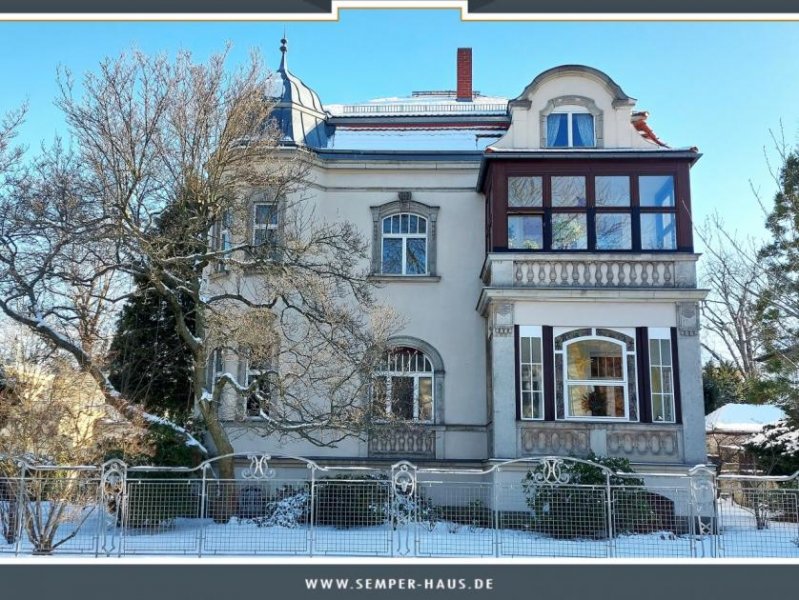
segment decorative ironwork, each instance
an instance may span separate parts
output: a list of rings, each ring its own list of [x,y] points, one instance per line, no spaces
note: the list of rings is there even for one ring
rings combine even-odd
[[[703,539],[713,535],[714,531],[717,526],[716,517],[716,493],[715,472],[707,467],[697,466],[689,471],[690,481],[691,503],[695,513],[694,523],[700,547],[704,549]],[[711,543],[711,553],[715,556],[715,549]]]
[[[532,478],[532,482],[536,484],[568,484],[571,480],[571,474],[563,459],[559,458],[547,458],[540,461],[536,466],[531,469]]]
[[[258,455],[252,454],[247,456],[247,457],[250,462],[249,467],[245,468],[241,474],[243,479],[253,479],[257,480],[272,479],[276,477],[276,470],[269,467],[268,461],[272,459],[271,455]]]
[[[401,461],[393,466],[391,481],[392,486],[391,501],[391,509],[393,524],[393,529],[396,540],[395,553],[402,556],[406,556],[412,553],[412,545],[416,538],[414,528],[409,526],[416,524],[418,519],[418,500],[416,496],[417,482],[416,466],[407,461]]]
[[[402,461],[393,467],[392,472],[392,482],[395,493],[402,496],[413,496],[416,488],[416,474],[415,467],[410,463],[406,461]]]
[[[122,461],[115,458],[103,464],[100,484],[101,506],[110,513],[112,520],[112,527],[104,527],[101,537],[101,542],[98,551],[109,556],[114,553],[122,553],[121,537],[123,530],[119,526],[123,524],[125,519],[127,476],[127,465]]]
[[[53,554],[126,555],[221,555],[524,556],[640,557],[652,558],[797,556],[798,476],[719,475],[703,465],[685,474],[673,472],[617,473],[603,465],[576,458],[552,455],[501,461],[486,469],[419,467],[406,460],[394,464],[388,472],[362,466],[319,466],[305,459],[280,455],[280,461],[297,461],[291,468],[293,478],[272,482],[252,482],[274,476],[270,455],[241,455],[251,459],[246,478],[216,479],[206,463],[192,469],[163,467],[129,467],[116,459],[99,467],[54,465],[22,466],[19,476],[0,478],[0,517],[17,502],[50,502],[50,498],[26,496],[25,487],[36,490],[53,481],[53,472],[73,471],[79,475],[80,495],[91,499],[78,507],[81,521],[100,515],[97,528],[75,526],[75,520],[65,520],[60,542],[49,549]],[[21,527],[14,542],[0,537],[0,554],[29,553],[34,546]],[[604,485],[577,477],[580,465],[591,465],[604,474]],[[246,503],[247,514],[236,502],[253,486],[263,491]],[[331,474],[323,485],[315,484],[317,471]],[[330,522],[347,523],[347,533],[325,525]],[[155,471],[167,476],[155,478],[144,475]],[[147,521],[146,536],[137,530]]]

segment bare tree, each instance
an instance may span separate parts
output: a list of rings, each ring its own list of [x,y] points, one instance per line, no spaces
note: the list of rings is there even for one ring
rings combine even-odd
[[[756,258],[759,248],[753,239],[740,240],[726,231],[725,226],[719,215],[713,215],[705,224],[699,234],[705,246],[705,256],[702,262],[701,281],[710,291],[702,307],[703,327],[702,346],[717,363],[731,362],[745,381],[758,379],[761,367],[756,359],[765,351],[756,312],[756,306],[765,282],[765,272]]]
[[[130,417],[138,411],[110,385],[96,351],[98,312],[126,298],[132,276],[144,277],[174,312],[177,328],[193,356],[195,400],[217,453],[225,455],[233,450],[222,420],[244,416],[244,400],[254,396],[267,433],[292,434],[325,446],[364,430],[370,416],[365,397],[371,374],[393,322],[375,303],[365,269],[367,245],[352,224],[316,219],[307,196],[308,157],[299,147],[280,147],[278,130],[270,117],[270,81],[257,57],[233,75],[226,71],[224,53],[198,65],[184,52],[174,60],[135,53],[101,63],[99,72],[85,75],[79,90],[68,72],[60,74],[60,104],[75,145],[74,155],[57,147],[49,152],[0,201],[0,309],[13,320],[31,328],[70,355],[99,383],[108,402]],[[261,366],[247,381],[224,368],[206,369],[233,353]],[[274,212],[269,225],[256,231],[252,213],[257,205]],[[233,477],[232,461],[221,462],[222,476]],[[185,298],[191,298],[191,314],[187,314]]]
[[[92,378],[60,360],[51,361],[48,368],[28,362],[13,360],[5,365],[6,381],[0,393],[0,528],[7,543],[15,542],[20,529],[24,530],[36,553],[49,553],[73,538],[90,517],[97,516],[96,474],[85,467],[66,467],[62,465],[93,465],[101,460],[107,442],[139,449],[143,441],[140,431],[125,424],[121,427],[108,427],[114,416]]]

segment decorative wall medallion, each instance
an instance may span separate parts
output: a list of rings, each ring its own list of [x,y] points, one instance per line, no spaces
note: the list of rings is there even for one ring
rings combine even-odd
[[[698,334],[699,330],[699,310],[698,303],[694,302],[679,302],[677,305],[677,325],[680,335],[687,336],[694,336]]]

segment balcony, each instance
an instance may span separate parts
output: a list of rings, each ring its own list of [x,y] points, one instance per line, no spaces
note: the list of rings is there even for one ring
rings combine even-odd
[[[691,253],[651,253],[641,254],[594,253],[492,253],[487,256],[482,270],[481,277],[485,286],[499,288],[620,288],[630,289],[641,288],[687,289],[696,288],[696,273],[695,264],[699,255]]]
[[[373,457],[397,457],[423,459],[434,459],[436,455],[436,431],[432,428],[424,426],[417,426],[402,424],[398,424],[394,426],[389,425],[376,427],[370,431],[368,441],[368,456]]]

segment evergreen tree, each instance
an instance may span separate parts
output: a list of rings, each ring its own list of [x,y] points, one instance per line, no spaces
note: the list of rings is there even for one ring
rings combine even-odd
[[[767,277],[767,285],[758,299],[757,314],[769,359],[765,363],[766,372],[770,375],[771,382],[764,391],[774,401],[782,405],[791,418],[799,421],[799,390],[794,384],[799,368],[797,360],[799,347],[799,150],[782,153],[783,163],[778,174],[778,190],[774,199],[774,206],[767,219],[766,226],[773,239],[759,252],[759,258],[764,267]]]
[[[715,363],[710,361],[704,365],[702,374],[703,378],[703,390],[705,413],[706,415],[726,404],[731,403],[741,403],[745,401],[744,394],[744,381],[740,374],[730,362]]]
[[[175,315],[165,300],[145,278],[137,277],[135,291],[123,308],[110,349],[109,378],[119,392],[129,399],[142,405],[148,412],[169,417],[178,422],[183,422],[190,416],[193,406],[194,395],[192,382],[194,368],[191,350],[178,333]],[[185,247],[185,239],[176,231],[185,216],[185,202],[181,199],[170,207],[158,221],[159,234],[177,234],[171,239],[184,241],[182,246],[177,242],[171,250],[174,257],[193,250]],[[179,294],[188,325],[192,330],[194,325],[192,301],[187,294]]]

